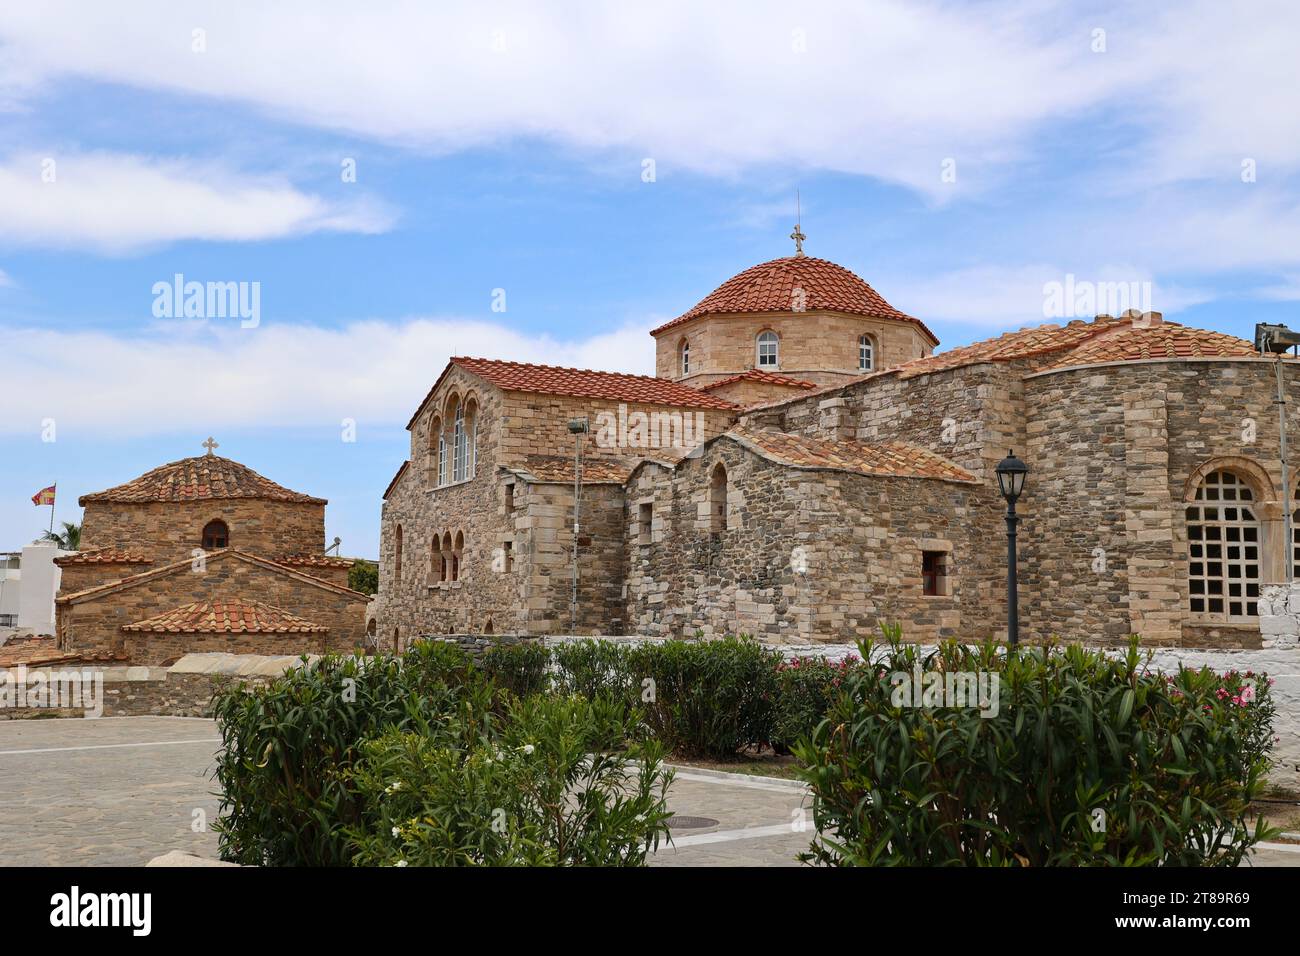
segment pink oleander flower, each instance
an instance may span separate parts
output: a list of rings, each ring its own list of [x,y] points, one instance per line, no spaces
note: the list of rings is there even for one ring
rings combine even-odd
[[[1246,684],[1243,688],[1239,696],[1244,703],[1248,703],[1252,702],[1256,699],[1255,690],[1253,685]]]

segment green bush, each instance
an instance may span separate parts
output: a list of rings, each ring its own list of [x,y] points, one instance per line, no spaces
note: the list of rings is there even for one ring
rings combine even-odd
[[[251,689],[237,682],[226,686],[214,696],[214,713],[223,741],[214,774],[222,790],[221,816],[216,825],[222,859],[249,865],[338,865],[348,862],[343,828],[356,820],[360,807],[344,773],[355,762],[362,741],[387,729],[421,730],[461,708],[464,700],[474,701],[476,714],[486,713],[492,692],[455,645],[429,644],[413,646],[404,659],[326,656],[313,664],[304,662],[262,688]]]
[[[778,664],[776,671],[776,704],[770,743],[777,753],[786,754],[799,739],[809,738],[828,712],[844,680],[862,664],[855,656],[851,655],[839,662],[830,662],[820,657],[796,658]]]
[[[601,696],[617,700],[634,700],[640,689],[640,682],[632,672],[631,647],[623,644],[588,639],[559,645],[552,649],[551,654],[556,667],[556,691],[563,694],[578,694],[588,699],[594,699]]]
[[[793,747],[813,794],[817,835],[804,861],[841,865],[1237,865],[1252,845],[1272,833],[1259,821],[1252,831],[1246,814],[1269,766],[1273,703],[1264,677],[1185,670],[1168,677],[1148,671],[1135,641],[1120,659],[1077,646],[1005,652],[992,643],[972,648],[949,642],[923,658],[917,647],[901,645],[894,631],[886,645],[861,644],[864,666],[849,676],[812,738]],[[916,707],[895,674],[917,675],[923,684],[978,671],[999,677],[1000,691],[983,712],[950,699]]]
[[[500,688],[520,697],[524,697],[549,691],[550,682],[548,670],[552,656],[546,648],[538,644],[520,644],[511,645],[497,644],[488,648],[480,663],[486,675]]]
[[[771,739],[777,690],[775,670],[781,655],[764,649],[747,637],[730,637],[711,641],[669,641],[659,644],[645,644],[628,651],[628,668],[651,731],[674,750],[690,755],[734,760],[739,750]]]
[[[668,832],[665,796],[672,775],[661,766],[662,748],[656,741],[643,739],[636,715],[608,697],[536,697],[512,700],[496,736],[471,742],[463,735],[390,732],[366,745],[364,758],[351,774],[365,808],[360,824],[350,829],[356,864],[434,866],[483,865],[540,865],[639,866]]]

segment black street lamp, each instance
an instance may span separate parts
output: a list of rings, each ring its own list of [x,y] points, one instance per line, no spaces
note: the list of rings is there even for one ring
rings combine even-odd
[[[1008,455],[995,468],[1000,492],[1007,502],[1008,508],[1006,515],[1008,546],[1007,588],[1008,600],[1008,645],[1015,647],[1018,643],[1018,610],[1016,526],[1018,520],[1015,509],[1016,502],[1023,490],[1028,469],[1025,463],[1009,451]]]

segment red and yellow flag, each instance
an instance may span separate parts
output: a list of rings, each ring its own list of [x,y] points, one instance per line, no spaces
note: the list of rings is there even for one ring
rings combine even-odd
[[[32,496],[33,504],[39,506],[55,504],[56,484],[43,489]]]

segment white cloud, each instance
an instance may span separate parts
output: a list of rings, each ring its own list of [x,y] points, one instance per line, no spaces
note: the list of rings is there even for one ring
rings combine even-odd
[[[1044,311],[1048,298],[1045,287],[1050,282],[1082,292],[1085,284],[1092,283],[1098,312],[1106,311],[1105,296],[1122,284],[1126,293],[1137,283],[1136,295],[1140,300],[1149,297],[1149,303],[1139,302],[1136,307],[1154,309],[1172,317],[1177,312],[1215,297],[1211,292],[1154,280],[1148,272],[1132,266],[1109,264],[1090,270],[1067,269],[1056,265],[1039,263],[1016,266],[976,266],[923,277],[887,277],[877,286],[889,289],[889,300],[902,310],[925,319],[953,321],[989,329],[1022,327],[1057,320]],[[1124,308],[1111,306],[1110,310],[1118,314]]]
[[[31,91],[67,75],[244,102],[282,118],[390,142],[451,150],[522,137],[542,137],[580,148],[633,150],[638,176],[641,156],[655,157],[662,176],[681,166],[708,172],[733,172],[772,162],[875,175],[942,198],[979,181],[980,171],[1017,162],[1031,150],[1034,130],[1119,95],[1150,67],[1120,52],[1106,59],[1089,51],[1089,23],[1040,4],[1008,3],[970,7],[917,0],[812,3],[795,6],[773,2],[615,4],[549,8],[522,0],[463,8],[410,2],[358,4],[325,0],[246,5],[143,0],[126,16],[110,6],[63,0],[7,10],[0,36],[21,58],[23,84]],[[957,159],[957,184],[941,183],[941,162]],[[193,30],[204,29],[205,52],[193,51]]]
[[[391,225],[393,214],[380,202],[364,196],[345,204],[331,201],[298,190],[282,179],[238,172],[213,163],[153,159],[126,153],[50,151],[13,154],[0,162],[0,243],[12,246],[71,247],[113,253],[186,239],[235,241],[272,239],[320,231],[382,232]]]
[[[61,431],[88,430],[102,434],[163,434],[183,427],[331,425],[353,417],[359,426],[405,424],[451,355],[467,355],[653,375],[653,344],[646,325],[631,325],[574,342],[525,335],[504,325],[452,318],[418,318],[399,322],[363,321],[336,329],[310,325],[265,325],[241,330],[236,321],[158,326],[150,336],[18,328],[0,329],[6,357],[6,409],[0,420],[0,434],[38,433],[42,419],[54,418]]]

